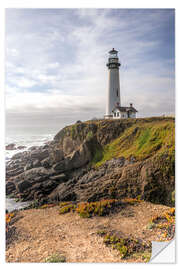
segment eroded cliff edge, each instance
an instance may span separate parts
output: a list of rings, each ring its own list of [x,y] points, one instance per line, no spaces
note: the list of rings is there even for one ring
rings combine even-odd
[[[34,150],[27,151],[14,155],[6,167],[6,191],[7,195],[15,196],[24,200],[55,201],[95,201],[104,198],[110,198],[139,197],[148,201],[170,205],[172,204],[172,196],[175,186],[175,118],[157,118],[108,120],[88,121],[82,123],[78,123],[64,128],[56,134],[53,141]]]

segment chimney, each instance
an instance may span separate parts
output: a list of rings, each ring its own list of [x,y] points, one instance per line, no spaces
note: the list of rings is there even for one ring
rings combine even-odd
[[[130,103],[130,107],[134,106],[133,105],[133,103]]]

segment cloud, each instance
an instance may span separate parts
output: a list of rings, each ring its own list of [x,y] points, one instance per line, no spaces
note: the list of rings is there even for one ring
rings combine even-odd
[[[119,56],[122,64],[120,69],[122,105],[127,105],[132,101],[139,112],[140,116],[160,114],[174,111],[174,37],[174,10],[156,9],[158,10],[144,9],[16,9],[7,9],[6,20],[6,99],[7,125],[12,125],[12,116],[22,126],[36,114],[40,126],[45,114],[48,126],[52,115],[56,119],[56,114],[61,115],[60,120],[65,126],[67,119],[81,118],[87,119],[96,115],[100,117],[104,115],[108,82],[108,72],[106,65],[109,50],[113,47],[119,50]]]

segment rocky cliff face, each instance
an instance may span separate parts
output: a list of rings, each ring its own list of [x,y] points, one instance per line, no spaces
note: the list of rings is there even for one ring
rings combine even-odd
[[[89,121],[66,127],[57,134],[52,142],[48,144],[31,151],[26,151],[15,155],[7,165],[6,172],[6,191],[8,195],[13,194],[25,200],[32,200],[36,199],[44,201],[52,201],[56,200],[61,201],[71,200],[75,201],[92,201],[104,198],[114,198],[135,197],[139,196],[147,200],[167,204],[171,204],[171,194],[174,189],[174,119],[170,118],[149,118],[145,119],[109,120]]]

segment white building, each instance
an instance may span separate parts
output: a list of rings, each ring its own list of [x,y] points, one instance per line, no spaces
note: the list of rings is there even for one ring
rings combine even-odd
[[[132,106],[132,103],[130,103],[130,107],[121,107],[120,90],[119,68],[122,65],[119,63],[118,54],[118,50],[117,52],[114,48],[110,51],[109,52],[109,56],[107,65],[109,72],[109,76],[108,91],[107,96],[106,113],[105,117],[106,119],[113,118],[136,118],[136,114],[137,110]]]
[[[120,106],[117,104],[112,111],[112,117],[116,119],[119,118],[136,118],[136,114],[137,110],[134,108],[132,103],[130,103],[130,107],[124,107]]]

